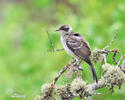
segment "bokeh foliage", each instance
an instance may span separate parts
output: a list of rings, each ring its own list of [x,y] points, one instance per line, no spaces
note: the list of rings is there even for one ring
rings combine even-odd
[[[92,50],[95,48],[101,49],[111,41],[115,32],[118,27],[119,33],[114,44],[109,48],[118,48],[125,55],[125,45],[124,47],[125,39],[125,0],[4,0],[0,0],[0,100],[22,100],[27,99],[25,100],[30,100],[34,99],[37,94],[40,94],[40,88],[42,84],[52,81],[54,77],[65,64],[71,60],[71,57],[67,55],[65,51],[55,52],[56,53],[46,52],[48,50],[52,50],[52,48],[46,33],[48,31],[55,47],[56,48],[63,48],[60,42],[60,35],[54,32],[59,26],[64,24],[68,24],[72,26],[74,31],[79,32],[84,35],[89,42]],[[116,89],[114,94],[112,96],[106,88],[99,90],[99,92],[102,92],[102,95],[92,97],[95,100],[101,100],[99,99],[108,100],[124,100],[125,96],[125,87],[123,86],[121,90]],[[90,82],[94,81],[92,79],[90,70],[87,64],[84,64],[83,78]],[[10,97],[16,92],[21,92],[28,97],[24,98],[14,98]],[[64,84],[71,81],[64,76],[58,81],[57,85],[58,84]],[[100,74],[100,67],[97,63],[96,70],[99,78],[100,77],[99,72]],[[109,57],[108,61],[114,64],[111,57]],[[76,98],[75,100],[80,100]]]

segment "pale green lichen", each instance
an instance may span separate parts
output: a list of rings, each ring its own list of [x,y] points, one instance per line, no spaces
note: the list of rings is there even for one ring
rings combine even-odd
[[[103,75],[101,79],[101,80],[107,88],[108,86],[111,91],[112,92],[113,92],[113,88],[116,86],[119,86],[119,89],[124,81],[125,83],[125,75],[123,71],[117,66],[114,66],[109,64],[105,64],[101,67],[103,68],[105,73]]]
[[[55,96],[55,92],[53,88],[49,87],[52,86],[48,83],[43,85],[42,84],[41,93],[43,95],[40,100],[56,100]]]
[[[102,67],[104,71],[107,71],[112,67],[114,66],[107,63],[106,63],[102,65]]]
[[[96,63],[99,61],[101,61],[103,59],[103,55],[98,52],[100,50],[96,48],[93,52],[92,52],[90,57],[93,62]]]
[[[87,87],[86,82],[83,81],[82,78],[78,77],[74,79],[71,84],[71,91],[73,95],[81,98],[85,96],[87,92],[86,89],[87,91]]]
[[[57,86],[56,89],[56,91],[59,95],[61,99],[62,100],[72,100],[73,96],[74,97],[70,90],[70,85],[69,84],[67,85]]]

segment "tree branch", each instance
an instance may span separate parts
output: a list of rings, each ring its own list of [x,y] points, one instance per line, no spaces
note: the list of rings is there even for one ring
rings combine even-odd
[[[74,63],[75,59],[74,59],[67,64],[66,65],[66,66],[61,69],[61,70],[54,79],[52,83],[51,84],[51,88],[54,88],[54,84],[55,85],[57,81],[60,77],[66,70],[68,68]]]
[[[96,50],[95,52],[91,52],[94,54],[90,57],[97,62],[100,60],[100,56],[103,55],[103,58],[105,62],[106,63],[102,65],[103,71],[101,78],[98,82],[98,83],[87,84],[84,80],[82,80],[81,76],[77,76],[71,83],[64,85],[57,86],[55,85],[57,81],[61,76],[67,69],[68,68],[73,65],[75,60],[74,59],[67,64],[66,65],[66,66],[61,69],[61,70],[56,76],[51,84],[46,84],[42,86],[42,88],[41,92],[43,95],[44,96],[39,96],[34,100],[56,100],[56,94],[58,94],[60,96],[61,100],[71,100],[75,97],[84,98],[86,98],[86,100],[92,100],[91,96],[99,94],[94,92],[99,89],[104,87],[108,87],[111,91],[112,93],[114,88],[114,87],[118,86],[119,88],[125,81],[125,55],[121,66],[120,64],[123,58],[122,53],[117,49],[107,50],[107,48],[113,44],[114,40],[115,40],[118,33],[118,30],[116,30],[116,32],[114,36],[112,41],[106,46],[101,50]],[[113,53],[112,58],[116,65],[116,66],[108,64],[107,60],[107,56],[109,53]],[[49,38],[52,48],[53,48],[53,52],[55,52],[54,46],[51,39],[50,38],[49,34],[47,31],[48,37]],[[119,54],[120,56],[119,61],[116,60],[116,54]],[[57,49],[56,51],[58,51]]]

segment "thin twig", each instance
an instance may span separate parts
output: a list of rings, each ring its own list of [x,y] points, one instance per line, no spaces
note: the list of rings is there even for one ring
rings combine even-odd
[[[111,46],[116,38],[116,37],[118,33],[118,29],[117,29],[114,36],[112,41],[102,49],[105,50],[110,46]]]
[[[118,63],[118,66],[120,66],[121,61],[123,58],[123,56],[121,52],[119,50],[118,52],[120,56],[120,59]]]
[[[53,53],[54,51],[54,45],[51,39],[48,31],[46,31],[46,32],[48,36],[48,38],[52,47]]]
[[[108,53],[117,51],[117,49],[112,49],[114,50],[102,50],[98,51],[98,53],[103,54],[108,54]]]
[[[118,63],[115,58],[117,52],[114,52],[113,57],[113,61],[114,61],[117,66],[118,64]]]
[[[125,72],[125,54],[124,57],[121,67],[122,71]]]
[[[59,51],[63,51],[65,49],[55,49],[53,50],[49,50],[46,52],[54,52]]]
[[[100,77],[101,79],[102,69],[101,71],[104,60],[104,57],[101,62],[100,69]]]
[[[104,52],[107,52],[108,53],[106,49],[113,44],[114,40],[115,40],[118,33],[118,29],[117,29],[114,36],[112,41],[102,49],[104,54]],[[104,56],[104,62],[107,63],[107,58],[106,60],[107,54],[102,55]],[[109,52],[110,52],[110,51],[109,50]],[[112,51],[111,50],[111,52],[112,52]]]
[[[119,68],[120,66],[121,68],[120,63],[123,58],[123,57],[120,51],[118,49],[115,53],[114,51],[113,58],[114,62],[118,65]],[[117,62],[115,58],[116,54],[117,52],[120,56],[119,62]]]
[[[103,54],[104,58],[104,62],[107,63],[107,57],[106,59],[107,55],[108,54]]]
[[[52,50],[48,50],[47,52],[52,52],[61,51],[65,49],[56,49],[55,50],[54,45],[50,37],[50,35],[48,31],[46,31],[48,38],[52,47]]]
[[[123,63],[122,61],[122,66],[120,66],[125,68],[125,56],[124,54]]]
[[[104,62],[107,63],[106,55],[107,57],[108,53],[111,53],[112,51],[113,55],[113,60],[116,64],[117,65],[120,67],[121,67],[120,64],[121,61],[123,57],[120,51],[116,49],[110,50],[108,50],[104,49],[97,52],[104,55]],[[117,53],[120,55],[120,59],[118,63],[115,58]]]

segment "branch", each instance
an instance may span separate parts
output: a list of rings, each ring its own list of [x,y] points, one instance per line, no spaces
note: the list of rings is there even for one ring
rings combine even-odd
[[[107,59],[106,58],[109,53],[113,53],[113,61],[114,61],[117,66],[118,64],[118,67],[122,67],[120,65],[120,63],[123,57],[120,51],[116,49],[110,50],[102,49],[104,50],[98,50],[98,53],[103,54],[104,54],[104,59],[105,63],[107,63]],[[116,59],[115,59],[117,52],[120,56],[119,62],[118,63]]]
[[[107,51],[106,50],[107,48],[112,45],[115,40],[118,33],[118,29],[117,29],[114,36],[112,41],[101,50]],[[106,60],[107,54],[103,54],[104,58],[104,62],[107,63],[107,58]]]
[[[61,70],[54,79],[52,83],[51,84],[51,88],[54,88],[54,84],[55,85],[57,81],[60,77],[67,69],[68,68],[74,63],[75,59],[74,59],[67,64],[66,65],[66,66],[61,69]]]
[[[97,90],[103,87],[104,87],[104,83],[103,83],[100,81],[98,81],[98,84],[94,83],[90,85],[89,85],[92,89],[93,90]]]
[[[49,50],[46,52],[54,52],[59,51],[63,51],[65,49],[55,49],[53,50]]]
[[[114,36],[112,41],[102,49],[105,50],[110,46],[112,45],[115,40],[118,33],[118,29],[117,29]]]
[[[65,85],[61,85],[57,86],[54,88],[53,89],[49,87],[51,85],[49,84],[46,85],[46,84],[42,86],[42,94],[44,94],[43,96],[39,97],[40,98],[35,100],[56,100],[55,97],[56,99],[56,94],[54,93],[56,93],[60,96],[61,100],[71,100],[76,97],[82,98],[86,98],[88,100],[92,97],[90,96],[101,94],[99,93],[94,92],[99,89],[104,87],[108,87],[111,91],[112,93],[114,88],[114,87],[118,86],[120,89],[121,85],[125,82],[125,75],[124,73],[119,67],[108,64],[104,64],[103,67],[105,73],[103,74],[101,78],[98,82],[98,83],[87,84],[81,77],[77,77],[69,84]]]
[[[61,51],[65,49],[56,49],[55,50],[54,45],[50,37],[50,35],[48,31],[46,31],[48,38],[52,47],[52,50],[48,50],[47,52],[52,52]]]
[[[124,57],[121,68],[125,74],[125,55]]]

